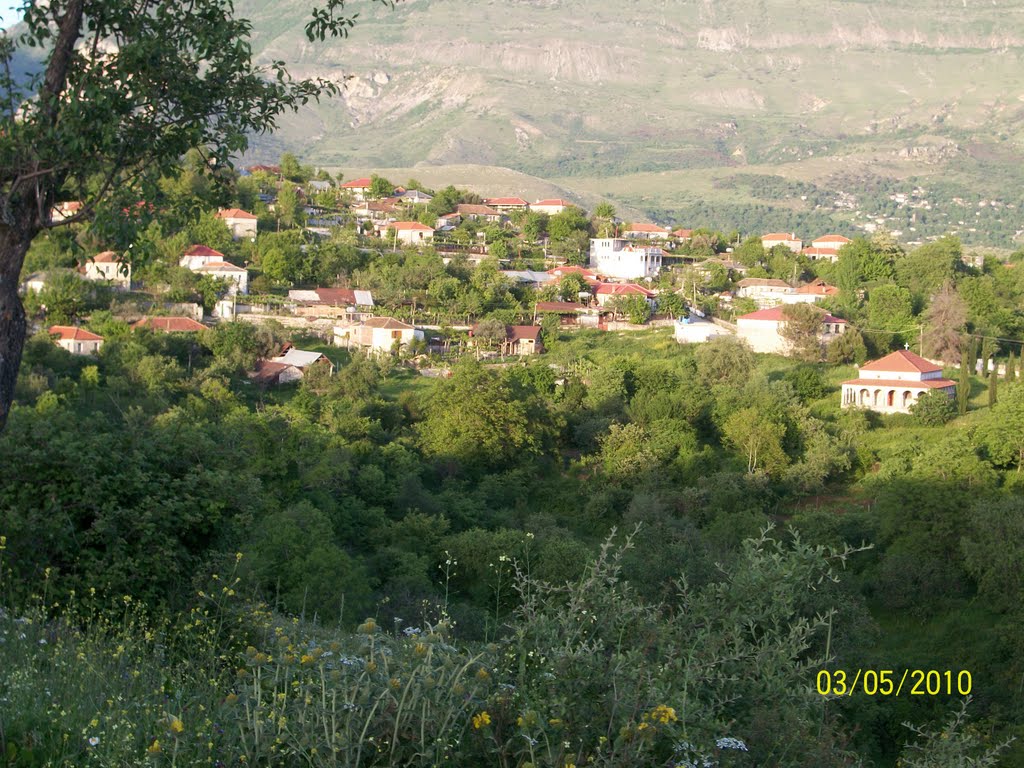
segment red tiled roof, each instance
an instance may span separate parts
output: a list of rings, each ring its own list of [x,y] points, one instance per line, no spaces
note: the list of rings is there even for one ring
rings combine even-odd
[[[948,379],[910,380],[886,379],[857,379],[841,382],[845,385],[852,385],[870,387],[891,387],[909,389],[933,389],[956,388],[956,382]]]
[[[839,289],[833,286],[817,282],[811,284],[803,285],[796,289],[796,294],[809,294],[827,296],[838,295]]]
[[[243,210],[236,208],[229,209],[222,209],[216,214],[216,218],[223,219],[231,218],[238,219],[242,219],[257,220],[256,216]]]
[[[597,286],[595,293],[603,295],[641,295],[647,297],[654,297],[656,294],[636,284],[620,284],[604,283]]]
[[[487,205],[511,205],[524,206],[528,205],[528,202],[518,197],[500,197],[498,198],[486,198],[483,202]]]
[[[898,350],[878,360],[872,361],[861,366],[859,370],[878,371],[909,372],[918,372],[923,373],[941,371],[942,367],[933,363],[918,355],[908,350]]]
[[[345,288],[316,288],[315,292],[322,303],[352,305],[356,304],[356,299],[354,290]]]
[[[48,331],[50,335],[56,335],[61,340],[90,341],[103,341],[103,337],[76,326],[67,326],[53,325]]]
[[[586,309],[582,305],[569,302],[557,301],[552,301],[548,302],[537,302],[536,306],[536,310],[540,312],[547,311],[561,313],[577,313]]]
[[[194,332],[203,330],[207,327],[198,322],[186,317],[174,316],[176,317],[150,317],[144,318],[132,325],[132,329],[143,328],[150,328],[154,330],[159,330],[167,333],[178,332]]]
[[[433,232],[434,229],[419,222],[413,221],[400,221],[388,224],[388,228],[392,228],[398,231],[426,231]]]
[[[655,224],[645,223],[637,223],[632,225],[624,231],[631,232],[645,232],[666,234],[670,231],[668,229]]]
[[[195,244],[185,251],[184,256],[193,256],[216,257],[220,259],[224,259],[224,254],[207,246]]]
[[[118,260],[117,255],[112,251],[104,251],[94,256],[92,260],[95,263],[116,263]]]
[[[531,204],[534,206],[572,206],[571,202],[561,199],[544,199]]]
[[[783,313],[783,307],[773,307],[766,309],[759,310],[741,316],[736,319],[753,320],[773,321],[780,322],[785,321],[785,317]],[[821,319],[821,323],[840,324],[847,324],[846,320],[824,313]]]
[[[531,325],[525,326],[513,325],[506,327],[506,336],[509,341],[531,340],[538,341],[541,330],[541,326]]]
[[[851,242],[850,239],[840,235],[832,234],[828,234],[815,239],[812,241],[816,243],[823,242],[845,244]]]
[[[682,238],[688,238],[692,236],[693,229],[678,229],[670,233],[674,236]]]
[[[341,188],[355,189],[358,188],[369,188],[372,183],[371,179],[365,177],[345,182],[341,184]]]
[[[761,240],[777,240],[794,241],[799,240],[794,233],[769,233],[761,236]]]
[[[457,213],[461,215],[492,216],[502,216],[501,212],[487,205],[471,204],[459,204],[457,207]]]

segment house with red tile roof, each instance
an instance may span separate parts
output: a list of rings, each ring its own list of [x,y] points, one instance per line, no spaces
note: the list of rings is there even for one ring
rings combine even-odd
[[[339,188],[352,194],[355,199],[360,201],[365,200],[369,193],[373,181],[368,177],[363,177],[345,182],[339,185]]]
[[[478,204],[457,204],[456,213],[463,219],[471,218],[496,223],[501,223],[506,217],[502,210],[486,204],[482,205]]]
[[[70,353],[77,355],[92,355],[98,352],[104,341],[103,337],[76,326],[66,326],[54,325],[49,328],[48,332],[54,339],[56,343]]]
[[[517,197],[496,197],[494,198],[488,198],[484,199],[484,204],[503,213],[518,210],[527,210],[530,204],[524,199]]]
[[[604,307],[618,297],[641,296],[653,307],[655,303],[656,293],[634,283],[603,283],[597,285],[594,291],[596,301],[599,306]]]
[[[828,234],[817,238],[812,241],[811,246],[815,248],[830,249],[836,250],[853,241],[845,236],[834,234]]]
[[[395,221],[393,222],[383,222],[376,225],[381,237],[389,240],[393,237],[395,241],[410,245],[420,245],[432,241],[435,229],[416,221]]]
[[[167,333],[197,332],[205,330],[206,326],[190,318],[181,316],[154,316],[144,318],[133,324],[131,328],[136,329],[144,328]]]
[[[841,386],[841,408],[859,407],[882,413],[909,413],[912,405],[925,393],[932,390],[941,391],[951,399],[955,396],[956,382],[942,377],[942,366],[907,350],[898,350],[878,360],[872,361],[860,367],[858,379],[843,382]]]
[[[179,265],[188,269],[194,270],[210,262],[225,261],[226,259],[225,255],[217,250],[204,245],[196,244],[192,244],[184,253],[179,261]]]
[[[257,217],[251,213],[237,208],[222,209],[216,214],[216,218],[223,220],[231,231],[234,239],[252,239],[256,237],[257,233]]]
[[[797,287],[793,293],[783,297],[783,303],[816,302],[828,297],[836,296],[840,293],[838,288],[827,283],[823,279],[819,278],[807,284]]]
[[[786,321],[783,307],[779,306],[759,310],[736,318],[737,337],[746,341],[755,352],[766,353],[788,354],[790,345],[780,332],[781,327]],[[818,337],[822,344],[826,344],[846,330],[847,321],[820,310],[821,314],[821,331]]]
[[[554,199],[544,199],[530,204],[529,208],[531,212],[545,213],[549,215],[556,215],[562,212],[567,208],[573,206],[572,202],[559,198]]]
[[[683,241],[691,239],[693,231],[692,229],[681,228],[675,230],[671,233],[671,237],[675,239]]]
[[[769,233],[761,236],[761,241],[764,249],[768,250],[777,245],[783,245],[791,250],[795,253],[800,253],[803,245],[802,240],[798,238],[794,233]]]
[[[95,255],[84,264],[84,274],[87,280],[108,282],[120,290],[129,290],[131,283],[131,265],[127,262],[120,262],[117,255],[112,251],[105,251]]]
[[[655,240],[667,239],[670,234],[668,229],[655,224],[647,223],[635,223],[630,225],[623,231],[622,236],[629,239],[657,239]]]

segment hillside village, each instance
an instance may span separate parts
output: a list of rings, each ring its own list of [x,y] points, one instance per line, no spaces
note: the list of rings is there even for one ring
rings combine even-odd
[[[882,357],[894,349],[917,349],[912,362],[899,361],[886,382],[960,363],[962,338],[971,330],[981,344],[975,355],[1005,373],[1014,364],[1024,320],[1010,301],[991,308],[997,280],[1021,289],[1016,254],[1008,263],[969,261],[952,237],[907,253],[891,236],[879,232],[870,240],[825,232],[809,238],[793,232],[770,232],[741,239],[738,233],[622,221],[607,202],[589,213],[565,198],[529,201],[517,196],[484,197],[452,186],[434,191],[412,180],[400,186],[378,176],[341,181],[284,155],[279,165],[254,165],[211,186],[195,167],[165,184],[163,199],[122,211],[134,234],[122,251],[107,248],[78,224],[80,204],[72,200],[54,206],[52,220],[72,222],[71,235],[53,235],[27,258],[22,288],[36,323],[71,354],[95,355],[105,341],[90,318],[123,320],[136,329],[184,335],[235,320],[314,335],[335,346],[400,357],[427,375],[442,375],[461,353],[485,359],[543,354],[547,336],[574,329],[637,330],[669,326],[680,344],[699,344],[730,335],[757,351],[846,364]],[[325,355],[293,348],[283,335],[281,343],[247,372],[261,388],[300,380],[313,365],[333,366]],[[985,308],[989,316],[960,319],[956,328],[941,328],[925,312],[934,290],[947,290],[955,276],[978,282],[956,299]],[[909,394],[843,391],[843,405],[907,412],[924,388]],[[914,287],[920,269],[906,266],[917,258],[932,284]],[[992,361],[1009,352],[1007,365]]]

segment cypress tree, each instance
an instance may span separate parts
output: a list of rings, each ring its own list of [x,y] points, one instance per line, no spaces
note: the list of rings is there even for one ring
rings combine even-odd
[[[966,413],[970,394],[971,384],[970,373],[973,366],[973,356],[974,340],[970,339],[965,346],[966,347],[962,355],[959,379],[957,384],[956,391],[958,409],[958,413],[962,415]]]
[[[1005,378],[1007,382],[1014,382],[1016,379],[1016,368],[1017,362],[1012,349],[1009,353],[1006,367]]]
[[[998,395],[997,392],[998,387],[997,368],[994,366],[989,375],[988,390],[988,403],[990,408],[996,404]]]

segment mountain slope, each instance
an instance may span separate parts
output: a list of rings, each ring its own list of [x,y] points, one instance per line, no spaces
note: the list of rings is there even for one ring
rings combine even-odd
[[[352,75],[341,98],[325,102],[285,124],[265,154],[290,146],[311,162],[333,166],[383,167],[472,163],[506,167],[572,184],[639,173],[692,171],[702,178],[748,173],[778,175],[827,189],[839,186],[861,197],[887,179],[942,179],[981,199],[1017,186],[1022,142],[1024,110],[1024,9],[1011,2],[915,0],[878,1],[734,0],[671,2],[664,0],[407,0],[391,10],[367,2],[349,6],[363,15],[349,40],[313,47],[301,35],[309,0],[241,0],[237,11],[254,21],[254,44],[261,56],[288,59],[297,74]],[[681,211],[698,201],[655,187],[648,201],[623,193],[645,207]],[[734,192],[716,192],[702,202],[740,199]],[[828,214],[853,219],[859,198],[849,214],[839,207]],[[999,237],[1011,235],[1015,224],[1002,222]]]

